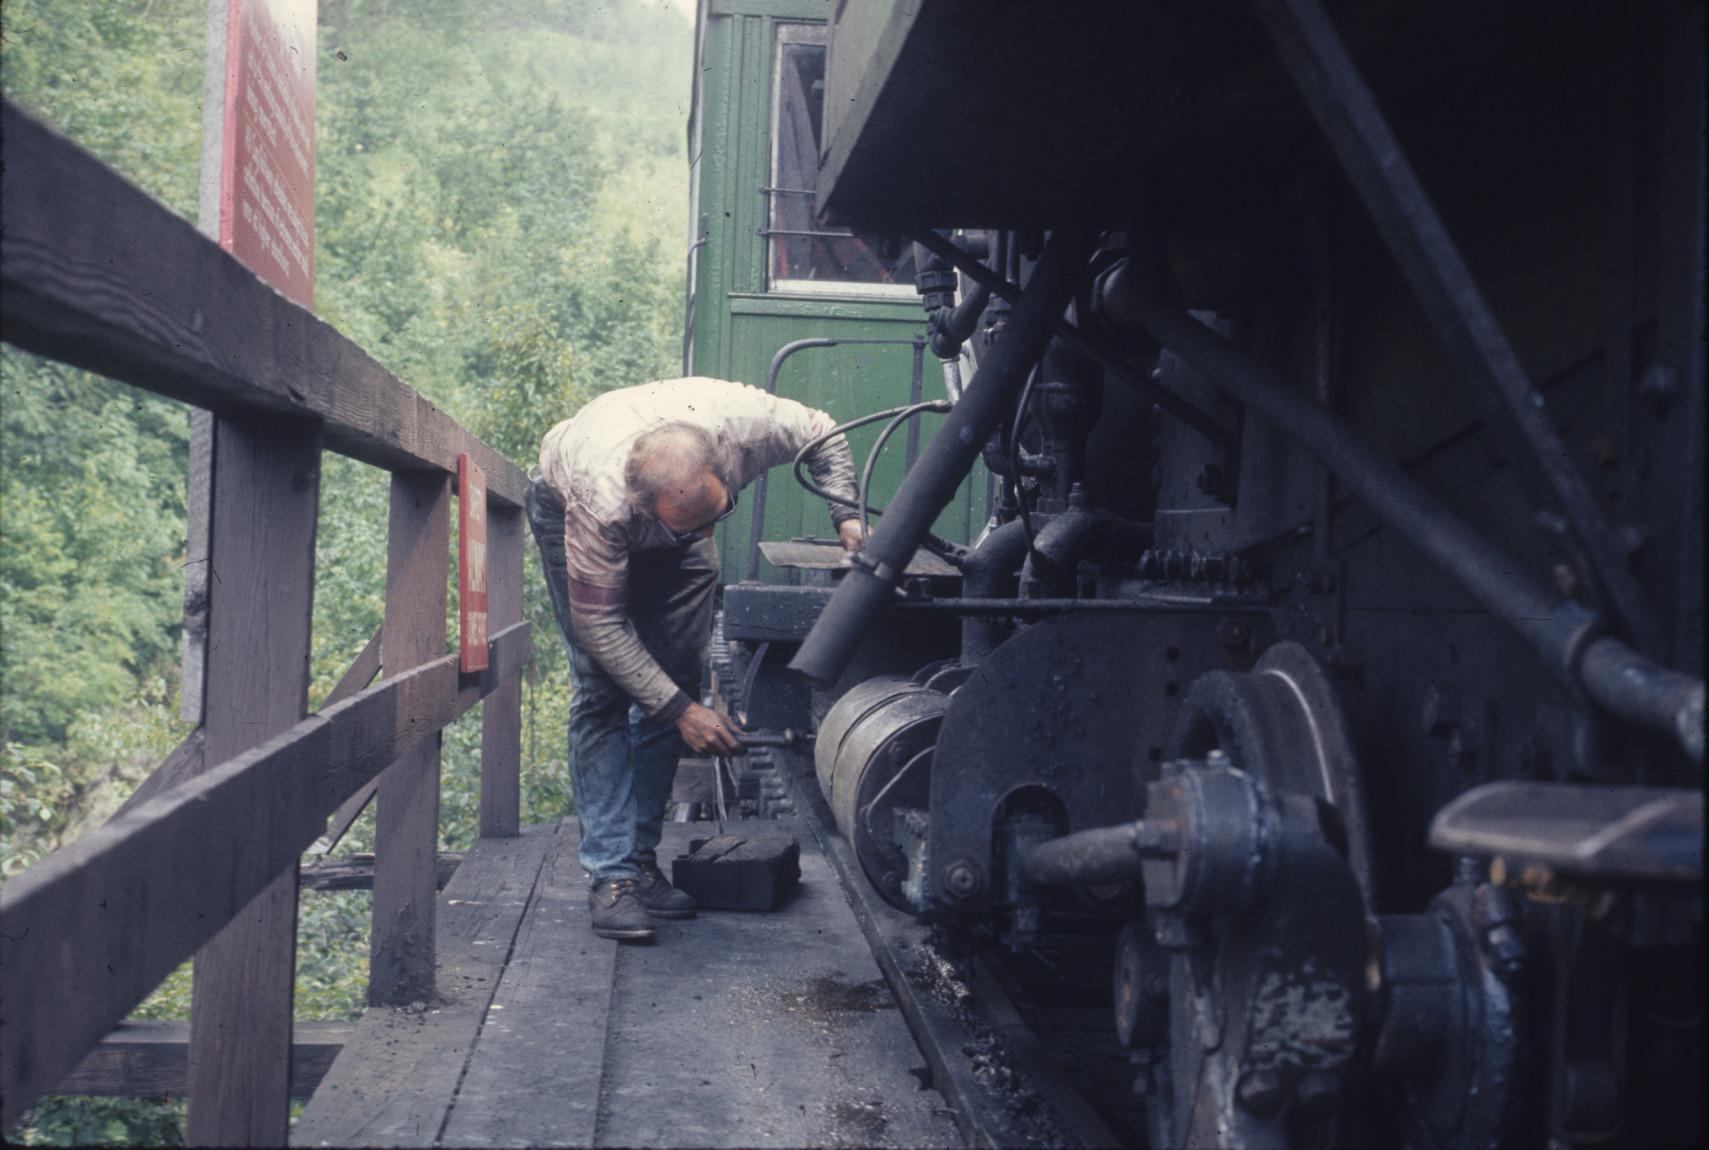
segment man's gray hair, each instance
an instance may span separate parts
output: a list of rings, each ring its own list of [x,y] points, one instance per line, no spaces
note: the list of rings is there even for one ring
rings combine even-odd
[[[652,429],[639,436],[632,445],[625,469],[626,485],[631,511],[653,518],[659,495],[668,492],[683,492],[697,488],[702,477],[708,473],[725,482],[717,445],[709,432],[692,424],[673,422]]]

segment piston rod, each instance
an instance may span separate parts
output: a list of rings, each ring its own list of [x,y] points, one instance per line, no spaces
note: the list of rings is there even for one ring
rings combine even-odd
[[[1136,820],[1132,822],[1076,832],[1033,845],[1021,853],[1021,869],[1027,880],[1042,886],[1059,886],[1105,883],[1139,878],[1142,859],[1149,857],[1165,857],[1178,849],[1178,826],[1171,820]]]

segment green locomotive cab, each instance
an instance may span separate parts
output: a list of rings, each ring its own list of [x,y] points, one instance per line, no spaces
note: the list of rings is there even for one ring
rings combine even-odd
[[[898,238],[858,235],[820,221],[814,192],[821,156],[829,5],[822,0],[700,0],[696,31],[696,76],[689,125],[691,220],[683,345],[684,373],[742,381],[824,410],[842,422],[882,409],[945,397],[945,371],[929,349],[912,244]],[[822,503],[779,472],[756,486],[751,509],[733,517],[719,535],[725,579],[798,582],[799,571],[774,567],[755,543],[830,535]],[[893,438],[873,464],[871,503],[881,509],[941,417],[927,413]],[[989,515],[986,473],[980,467],[938,518],[934,531],[945,539],[964,543],[976,535]],[[848,433],[858,464],[865,462],[883,426],[875,423]]]

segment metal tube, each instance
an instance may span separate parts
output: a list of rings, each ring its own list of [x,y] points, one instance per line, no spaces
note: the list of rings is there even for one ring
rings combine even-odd
[[[926,345],[923,339],[914,344],[910,396],[910,405],[917,405],[922,402],[923,392],[924,358]],[[918,457],[920,433],[920,426],[917,420],[909,424],[906,445],[905,463],[907,468],[911,468]],[[864,508],[867,502],[864,490],[861,499]],[[863,538],[865,533],[863,520]]]
[[[1705,688],[1702,680],[1659,665],[1615,639],[1607,636],[1591,642],[1580,663],[1580,678],[1586,693],[1611,712],[1644,727],[1672,732],[1693,761],[1702,763],[1705,749],[1704,712]]]
[[[1138,325],[1257,414],[1299,441],[1380,518],[1493,614],[1533,645],[1552,674],[1570,688],[1582,688],[1591,698],[1627,720],[1674,735],[1696,763],[1703,759],[1701,680],[1671,672],[1610,637],[1597,640],[1597,659],[1581,660],[1600,626],[1599,618],[1585,606],[1553,594],[1393,462],[1377,453],[1329,411],[1293,390],[1286,380],[1186,314],[1139,290],[1123,264],[1102,276],[1097,295],[1106,319]],[[1694,689],[1697,720],[1695,736],[1686,734]]]
[[[1056,334],[1103,369],[1134,386],[1164,411],[1198,432],[1219,449],[1229,451],[1233,446],[1231,434],[1211,416],[1128,364],[1119,353],[1091,334],[1059,317],[1055,322]],[[1020,298],[1020,288],[934,233],[926,233],[917,241],[999,297],[1012,303]]]
[[[1054,324],[1074,294],[1095,244],[1096,233],[1088,229],[1070,228],[1054,233],[1002,336],[981,364],[973,381],[889,503],[884,529],[854,556],[852,566],[789,665],[815,683],[833,683],[843,671],[871,625],[891,602],[895,585],[933,521],[950,499],[978,456],[981,447],[1014,402],[1016,393],[1048,343]]]
[[[1027,847],[1020,854],[1021,870],[1028,880],[1041,886],[1062,886],[1113,882],[1137,878],[1141,875],[1143,820],[1081,831]]]
[[[1138,596],[1106,599],[1069,598],[992,598],[936,597],[917,600],[900,599],[893,603],[892,610],[901,614],[922,613],[943,613],[970,616],[1003,616],[1022,617],[1073,614],[1124,613],[1220,607],[1232,609],[1251,608],[1256,605],[1250,597],[1238,598],[1212,594],[1196,595],[1151,593]]]
[[[1006,583],[1014,577],[1027,552],[1027,538],[1020,520],[1011,520],[990,531],[979,546],[969,551],[964,561],[962,591],[967,599],[987,598],[1004,589]],[[968,616],[963,620],[960,660],[964,665],[977,665],[1000,642],[1002,622]]]

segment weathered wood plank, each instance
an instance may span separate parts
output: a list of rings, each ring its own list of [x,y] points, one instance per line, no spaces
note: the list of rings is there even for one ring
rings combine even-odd
[[[0,1000],[6,1007],[0,1030],[0,1128],[9,1127],[34,1100],[51,1089],[106,1032],[303,852],[324,827],[324,813],[517,672],[532,654],[527,624],[519,624],[492,638],[487,672],[459,677],[455,653],[378,684],[107,824],[0,885]],[[227,865],[208,865],[215,852]]]
[[[329,693],[322,707],[331,706],[368,687],[381,670],[383,626],[376,631],[340,680]],[[332,850],[367,807],[378,787],[378,779],[373,779],[342,804],[329,819],[326,832],[311,846],[309,853],[323,855]]]
[[[591,934],[586,883],[578,864],[579,832],[575,819],[565,819],[557,848],[543,871],[439,1142],[440,1146],[594,1146],[606,1032],[617,946]]]
[[[210,506],[212,481],[214,413],[194,408],[190,414],[190,433],[187,466],[186,503],[186,561],[184,567],[181,673],[179,719],[200,726],[204,716],[205,667],[208,617]]]
[[[138,1097],[182,1097],[187,1093],[190,1027],[187,1021],[141,1022],[125,1021],[105,1037],[54,1090],[59,1094]],[[355,1023],[298,1021],[293,1026],[290,1096],[296,1100],[310,1097],[342,1048],[354,1033]]]
[[[321,451],[318,425],[307,421],[219,418],[214,421],[209,518],[208,623],[204,695],[205,761],[226,761],[300,722],[306,714]],[[275,871],[273,881],[198,952],[193,970],[187,1141],[192,1145],[232,1146],[281,1143],[287,1127],[296,923],[296,867],[293,861]],[[209,843],[202,865],[223,870],[247,845]]]
[[[519,469],[381,367],[371,356],[324,322],[280,295],[193,226],[8,101],[0,114],[0,160],[3,164],[0,227],[7,239],[0,257],[0,313],[7,342],[197,406],[225,413],[293,414],[324,419],[328,447],[389,470],[425,467],[454,474],[459,453],[466,451],[488,476],[490,498],[519,507],[528,481]]]
[[[145,802],[181,783],[200,774],[206,766],[205,745],[205,730],[197,728],[169,753],[153,771],[141,781],[133,792],[115,812],[112,818],[121,817]]]
[[[436,732],[388,767],[379,779],[368,1001],[370,1005],[399,1005],[433,997],[435,887],[441,736]],[[396,473],[391,481],[385,621],[382,628],[383,661],[394,675],[445,655],[451,488],[449,477],[424,473]]]
[[[204,752],[205,732],[199,728],[185,738],[138,786],[112,816],[116,818],[164,791],[201,773],[207,764]],[[340,702],[368,686],[378,673],[380,666],[380,630],[376,631],[372,637],[322,703],[323,708]],[[360,814],[372,792],[371,785],[351,798],[330,820],[325,846],[318,853],[328,852]],[[346,811],[353,803],[355,808],[346,816]]]
[[[323,891],[371,890],[374,882],[375,856],[371,853],[360,853],[352,856],[324,859],[318,862],[302,864],[299,868],[299,889]],[[436,887],[442,891],[465,857],[461,852],[439,852],[436,865]]]
[[[920,1147],[957,1145],[955,1127],[942,1115],[943,1099],[920,1085],[922,1058],[823,856],[810,840],[801,844],[801,890],[783,911],[769,914],[704,913],[692,921],[658,921],[655,945],[617,947],[607,1027],[597,1137],[598,1146],[694,1147],[886,1145]],[[658,854],[669,860],[705,831],[689,824],[667,823]],[[555,1090],[531,1105],[548,1113],[563,1113],[569,1099]],[[736,835],[775,828],[775,823],[732,822],[726,828]],[[471,1073],[487,1056],[484,1039]]]
[[[376,630],[320,705],[321,709],[335,705],[367,688],[379,674],[382,667],[383,627]]]
[[[402,1008],[370,1007],[290,1134],[295,1146],[429,1146],[439,1135],[480,1030],[544,863],[559,842],[555,827],[533,827],[512,839],[479,839],[440,900],[437,996],[432,1002]]]
[[[521,678],[505,682],[483,702],[482,729],[482,763],[479,832],[483,837],[509,837],[520,833]],[[523,619],[525,544],[521,512],[492,506],[488,510],[489,602],[489,626],[497,630]]]

